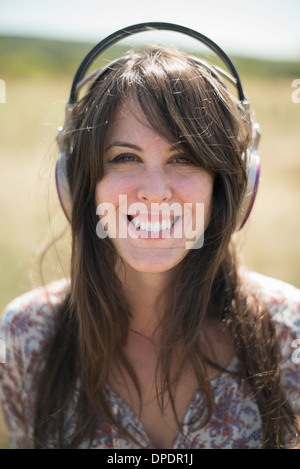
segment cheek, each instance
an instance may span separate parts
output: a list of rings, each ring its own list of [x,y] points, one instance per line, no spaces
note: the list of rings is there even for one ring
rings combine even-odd
[[[180,193],[180,197],[182,201],[191,203],[193,208],[193,212],[192,216],[194,221],[193,222],[195,225],[195,219],[201,212],[201,217],[205,216],[204,217],[204,227],[206,228],[209,222],[211,214],[212,199],[213,191],[213,186],[214,180],[211,175],[207,174],[208,175],[196,175],[193,177],[190,176],[187,181],[181,180],[177,186]],[[197,203],[203,204],[203,208],[201,208],[197,212],[196,205]]]
[[[105,180],[101,180],[97,185],[95,191],[95,197],[96,205],[97,205],[106,201],[107,201],[108,197],[110,193],[111,192],[109,187],[105,182]]]
[[[182,178],[176,182],[177,192],[179,194],[182,201],[194,203],[199,202],[203,203],[209,207],[206,208],[210,208],[213,191],[213,177],[209,175],[203,176],[195,175],[194,177]]]
[[[95,191],[95,196],[96,204],[103,203],[112,203],[116,208],[119,203],[119,195],[128,195],[130,188],[124,179],[120,178],[112,178],[108,176],[102,179],[98,184]]]

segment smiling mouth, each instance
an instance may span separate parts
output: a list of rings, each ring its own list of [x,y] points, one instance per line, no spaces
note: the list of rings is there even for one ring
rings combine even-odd
[[[172,219],[168,219],[160,221],[151,222],[151,221],[140,220],[138,217],[134,217],[130,215],[127,215],[129,222],[133,224],[134,228],[138,231],[142,231],[150,233],[158,233],[166,230],[170,231],[174,225],[178,220],[180,218],[179,216]]]

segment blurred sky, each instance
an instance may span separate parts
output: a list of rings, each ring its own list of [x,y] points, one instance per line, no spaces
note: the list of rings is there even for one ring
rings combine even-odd
[[[21,35],[28,35],[36,37],[50,37],[92,42],[97,43],[108,34],[131,24],[147,21],[162,21],[178,23],[196,30],[208,36],[220,45],[227,53],[275,59],[300,59],[300,0],[150,0],[25,0],[0,0],[0,34]]]

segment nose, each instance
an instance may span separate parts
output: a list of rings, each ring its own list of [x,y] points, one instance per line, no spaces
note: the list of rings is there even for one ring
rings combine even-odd
[[[155,168],[146,170],[140,180],[138,188],[137,193],[139,200],[145,203],[155,203],[166,202],[170,200],[172,196],[172,188],[169,180],[163,169],[159,168]]]

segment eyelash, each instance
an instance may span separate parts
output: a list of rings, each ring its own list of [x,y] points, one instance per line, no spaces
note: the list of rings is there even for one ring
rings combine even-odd
[[[113,158],[110,162],[113,163],[127,163],[135,161],[138,161],[138,159],[136,156],[136,155],[129,154],[125,153],[127,154],[121,154]],[[130,160],[126,160],[126,158],[130,158]]]
[[[133,154],[120,154],[112,159],[110,162],[115,164],[122,163],[127,164],[133,162],[141,162],[140,158]],[[181,155],[177,155],[179,156],[176,156],[171,159],[171,163],[179,164],[181,166],[186,166],[191,165],[194,163],[186,157]],[[186,161],[181,163],[177,160],[181,160],[179,159]]]
[[[184,163],[180,163],[180,165],[186,166],[188,165],[192,165],[193,163],[190,159],[184,156],[179,155],[179,157],[178,155],[175,159],[177,160],[182,159],[180,160],[185,160],[185,162]]]

